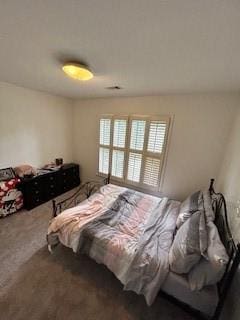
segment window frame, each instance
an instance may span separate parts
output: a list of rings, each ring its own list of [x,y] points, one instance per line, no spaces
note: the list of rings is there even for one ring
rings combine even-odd
[[[99,117],[98,144],[98,154],[97,175],[105,177],[109,174],[99,173],[99,162],[100,154],[99,149],[100,147],[109,149],[109,171],[112,181],[115,181],[127,186],[133,186],[140,189],[154,192],[158,192],[161,190],[162,182],[164,178],[168,148],[170,143],[170,133],[172,118],[170,115],[144,115],[134,114],[130,115],[112,114],[104,114]],[[161,153],[158,153],[147,151],[149,136],[150,125],[151,121],[163,121],[166,125],[164,140]],[[130,143],[132,128],[132,120],[142,120],[146,121],[144,136],[143,150],[137,150],[130,148]],[[151,186],[143,182],[144,177],[144,173],[146,162],[147,157],[161,160],[160,161],[160,165],[158,173],[158,182],[157,186]],[[128,179],[128,166],[130,153],[142,154],[142,158],[140,174],[140,181],[136,182]],[[125,147],[113,147],[114,124],[114,120],[119,120],[123,119],[127,121],[126,127],[125,142]],[[113,150],[117,150],[124,151],[124,157],[123,176],[122,178],[116,177],[112,175],[112,158]],[[100,119],[111,119],[110,132],[110,145],[108,146],[100,144]]]

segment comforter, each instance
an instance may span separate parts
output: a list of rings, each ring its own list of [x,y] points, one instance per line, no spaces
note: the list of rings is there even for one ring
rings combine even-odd
[[[102,187],[99,191],[83,202],[74,208],[68,209],[52,220],[49,226],[48,233],[48,243],[51,245],[59,241],[66,246],[71,247],[74,252],[82,252],[87,254],[96,261],[105,265],[110,269],[123,284],[125,290],[132,290],[139,294],[143,294],[148,305],[152,304],[169,271],[169,265],[168,256],[176,226],[176,221],[179,210],[179,202],[165,198],[159,198],[129,189],[110,184]]]

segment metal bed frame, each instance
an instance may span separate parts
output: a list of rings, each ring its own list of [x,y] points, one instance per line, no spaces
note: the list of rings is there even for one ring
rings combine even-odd
[[[97,181],[92,180],[84,183],[80,185],[80,186],[74,194],[65,199],[58,202],[55,201],[57,200],[52,200],[52,207],[53,217],[55,217],[59,214],[64,210],[71,207],[75,206],[79,203],[83,201],[84,198],[80,198],[83,197],[88,198],[94,193],[102,186],[108,184],[110,181],[110,175],[107,176],[107,177]]]
[[[197,310],[177,299],[161,291],[159,293],[160,295],[176,304],[199,319],[205,319],[218,320],[222,311],[226,297],[236,272],[240,263],[240,243],[236,244],[234,240],[229,226],[226,201],[222,193],[216,193],[213,186],[215,181],[211,178],[209,190],[212,198],[212,206],[215,213],[215,220],[214,222],[218,229],[221,240],[226,249],[229,257],[229,261],[226,267],[226,270],[221,280],[217,285],[218,289],[219,300],[213,316],[212,317],[208,317]],[[76,205],[82,201],[81,197],[83,196],[87,198],[96,191],[103,185],[110,183],[110,175],[100,181],[89,181],[81,185],[73,195],[57,203],[55,200],[52,200],[53,210],[53,217],[55,217],[65,209]]]

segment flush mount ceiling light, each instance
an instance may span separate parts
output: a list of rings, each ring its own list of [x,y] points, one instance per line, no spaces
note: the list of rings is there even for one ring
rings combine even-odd
[[[84,81],[89,80],[93,78],[93,74],[88,68],[88,67],[82,64],[74,63],[66,63],[62,68],[65,73],[70,77],[74,79]]]

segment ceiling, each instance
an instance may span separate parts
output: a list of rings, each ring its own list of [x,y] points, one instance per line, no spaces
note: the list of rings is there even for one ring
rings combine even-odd
[[[240,91],[240,0],[224,0],[103,0],[0,0],[0,81],[7,82],[71,98],[171,94],[203,92],[231,92]],[[95,75],[93,79],[87,82],[79,82],[66,77],[61,69],[62,63],[69,60],[81,61],[88,64]],[[110,90],[105,87],[117,85],[124,88],[120,90]]]

